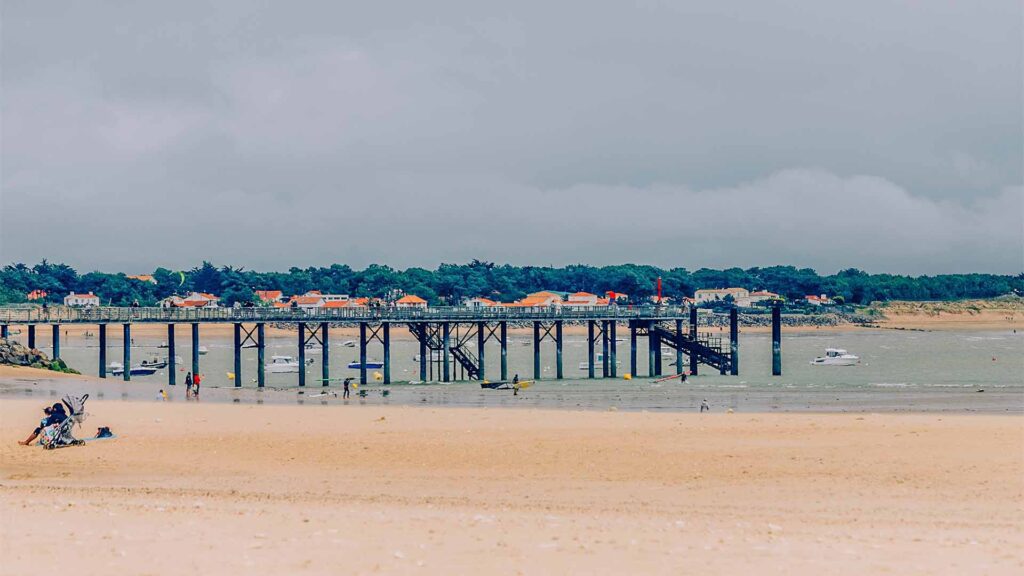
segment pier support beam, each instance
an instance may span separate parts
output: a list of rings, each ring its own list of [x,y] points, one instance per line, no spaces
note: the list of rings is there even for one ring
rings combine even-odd
[[[630,339],[630,375],[635,378],[638,374],[637,363],[637,340],[636,325],[635,321],[631,320],[629,321]]]
[[[683,357],[682,346],[677,344],[675,354],[676,358],[675,360],[676,374],[680,374],[683,373]],[[682,335],[682,326],[683,322],[680,318],[675,321],[675,331],[677,343],[681,341]]]
[[[563,321],[560,320],[555,322],[555,329],[556,333],[555,337],[556,349],[556,379],[563,379]]]
[[[191,360],[193,377],[200,373],[200,360],[199,362],[200,354],[200,342],[199,323],[191,323],[191,340],[192,344],[191,351]]]
[[[322,348],[321,369],[321,381],[323,386],[328,386],[330,379],[330,359],[329,324],[326,322],[322,322],[320,327],[321,329],[321,344]]]
[[[485,360],[485,347],[487,326],[485,322],[478,322],[477,327],[477,352],[479,364],[478,379],[482,381],[486,379]]]
[[[656,374],[656,366],[658,359],[660,356],[660,352],[655,335],[651,331],[649,326],[648,329],[648,376],[653,378]]]
[[[772,308],[772,376],[782,376],[781,346],[781,312],[780,307],[776,306]]]
[[[29,349],[36,349],[35,332],[36,325],[30,324],[27,328],[28,332],[27,339],[28,343],[27,344]]]
[[[56,324],[51,326],[52,336],[52,358],[56,359],[60,358],[60,325]]]
[[[588,334],[587,338],[588,344],[588,379],[595,379],[595,320],[587,320],[588,330]]]
[[[365,322],[359,322],[359,361],[360,365],[359,372],[359,380],[360,384],[367,384],[367,371],[366,367],[367,357],[366,351],[367,343],[367,337],[366,332],[367,326]]]
[[[731,353],[730,372],[734,376],[739,374],[739,360],[738,337],[738,311],[734,306],[730,311],[730,349]]]
[[[9,336],[9,330],[7,324],[0,326],[0,338],[7,339]]]
[[[503,321],[500,324],[499,332],[500,336],[500,379],[503,381],[508,379],[507,354],[507,322]]]
[[[175,328],[175,324],[168,324],[167,329],[168,375],[168,385],[172,386],[176,385],[176,372],[177,368],[176,357]]]
[[[131,325],[126,322],[123,326],[123,348],[122,352],[123,376],[123,381],[130,381],[131,363]]]
[[[540,323],[534,320],[533,325],[533,366],[534,380],[540,380],[542,375],[541,366],[540,339]]]
[[[305,354],[306,348],[305,329],[305,325],[303,322],[299,322],[297,326],[298,347],[297,352],[299,365],[298,380],[298,386],[303,387],[306,385],[306,359]]]
[[[257,384],[259,388],[265,387],[265,324],[261,322],[257,324]]]
[[[242,375],[241,352],[241,332],[242,328],[240,323],[235,323],[233,326],[233,339],[234,361],[234,387],[242,387]]]
[[[390,350],[390,323],[384,322],[382,326],[383,362],[383,384],[391,384]]]
[[[451,378],[450,367],[450,325],[447,321],[442,324],[442,359],[443,365],[442,369],[443,379],[444,382],[449,382]]]
[[[429,328],[428,324],[424,323],[422,325],[422,331],[423,337],[419,339],[419,370],[420,374],[419,379],[422,382],[427,381],[427,369],[430,358],[431,351],[428,350],[427,341],[427,336]]]
[[[616,340],[617,326],[617,322],[613,320],[610,323],[609,327],[610,335],[609,333],[610,354],[609,363],[611,375],[612,378],[616,378],[618,373],[617,368],[617,344]]]
[[[653,331],[649,331],[649,338],[651,341],[651,345],[655,355],[653,369],[653,376],[662,376],[662,364],[661,339],[659,335]]]
[[[609,364],[610,351],[608,333],[609,325],[609,321],[602,321],[602,377],[607,379],[610,375]]]
[[[106,378],[106,374],[107,360],[106,356],[107,348],[107,324],[99,324],[98,327],[99,351],[99,361],[98,374],[100,378]]]
[[[689,311],[690,337],[695,343],[698,339],[698,333],[697,329],[698,321],[698,312],[696,306],[691,306]],[[690,375],[694,376],[698,375],[698,359],[696,354],[692,353],[692,349],[689,359],[689,367]]]

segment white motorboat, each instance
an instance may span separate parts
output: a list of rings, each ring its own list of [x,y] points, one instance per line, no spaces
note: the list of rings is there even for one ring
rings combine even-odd
[[[271,362],[266,368],[267,371],[271,373],[298,373],[301,366],[300,362],[296,359],[290,356],[272,356]],[[309,359],[305,360],[307,365],[312,363],[314,359]]]
[[[156,373],[157,368],[140,365],[131,366],[130,375],[134,376],[151,375]],[[125,370],[123,364],[119,362],[111,362],[108,367],[111,374],[116,376],[123,375]]]
[[[860,359],[858,356],[850,354],[845,349],[833,348],[827,348],[824,356],[817,357],[809,364],[824,366],[852,366],[860,363]]]
[[[206,346],[200,346],[197,351],[199,355],[205,355],[209,352]]]
[[[343,348],[344,347],[353,348],[356,346],[356,342],[352,340],[347,340],[342,343]]]

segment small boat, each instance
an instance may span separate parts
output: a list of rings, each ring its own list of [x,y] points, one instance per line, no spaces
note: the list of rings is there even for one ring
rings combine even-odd
[[[290,356],[272,356],[271,362],[266,368],[267,371],[271,373],[298,373],[300,369],[301,365],[298,360]],[[308,365],[312,363],[313,359],[306,359],[306,364]]]
[[[155,370],[163,369],[167,367],[169,363],[167,359],[162,360],[155,358],[151,360],[144,360],[138,365],[144,368],[151,368]]]
[[[819,366],[852,366],[860,363],[860,359],[858,356],[850,354],[845,349],[833,348],[827,348],[824,356],[817,357],[809,364]]]
[[[595,369],[599,369],[603,366],[604,358],[603,353],[599,352],[595,354]],[[579,370],[588,370],[589,366],[587,361],[582,361],[584,362],[580,362],[578,366]],[[622,361],[617,359],[615,363],[617,367],[622,365]]]
[[[137,376],[152,375],[158,370],[155,368],[143,366],[141,364],[130,367],[130,375]],[[111,362],[108,368],[112,375],[118,376],[119,375],[123,375],[125,370],[123,364],[118,362]]]
[[[311,350],[315,348],[315,344],[311,342],[309,342],[305,344],[304,348],[307,350]]]
[[[344,347],[353,348],[356,346],[356,342],[352,340],[347,340],[342,343],[343,348]]]
[[[259,346],[254,342],[249,341],[241,345],[241,348],[246,349],[258,348],[257,347]]]
[[[511,389],[511,381],[504,381],[488,382],[484,381],[480,385],[482,389]]]
[[[368,360],[365,364],[365,369],[379,369],[383,368],[383,362],[376,360]],[[347,368],[352,369],[362,369],[359,360],[348,363]]]
[[[166,341],[162,341],[160,345],[157,346],[157,348],[164,349],[169,348],[169,346],[167,342]]]
[[[205,355],[209,352],[206,346],[200,346],[197,351],[199,355]]]

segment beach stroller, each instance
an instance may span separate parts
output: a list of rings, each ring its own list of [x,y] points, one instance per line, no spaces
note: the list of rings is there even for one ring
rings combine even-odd
[[[67,410],[68,417],[64,421],[50,426],[43,430],[43,436],[42,441],[44,449],[52,449],[69,446],[75,446],[84,444],[83,440],[76,439],[73,434],[73,429],[76,424],[81,425],[86,416],[84,409],[85,402],[90,395],[86,394],[80,397],[66,395],[61,399]]]

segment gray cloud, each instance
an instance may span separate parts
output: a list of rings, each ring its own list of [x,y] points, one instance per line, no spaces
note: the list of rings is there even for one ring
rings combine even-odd
[[[841,7],[820,4],[718,3],[710,7],[517,4],[499,9],[468,3],[375,7],[354,3],[112,5],[72,3],[59,13],[33,2],[3,3],[2,174],[0,257],[4,261],[54,259],[80,266],[135,271],[159,265],[186,266],[205,258],[265,269],[334,262],[427,265],[476,257],[517,263],[640,262],[689,267],[794,263],[831,271],[848,265],[893,272],[1019,271],[1023,270],[1021,6],[1016,1],[954,6],[880,1]]]

